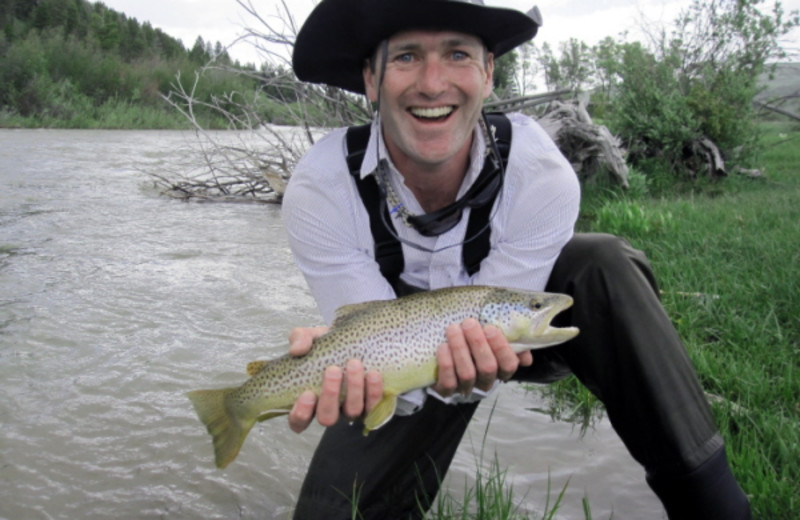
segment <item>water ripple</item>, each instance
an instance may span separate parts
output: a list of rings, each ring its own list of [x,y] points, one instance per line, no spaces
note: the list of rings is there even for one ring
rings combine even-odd
[[[318,426],[298,437],[279,419],[256,425],[236,462],[222,472],[213,466],[210,441],[184,394],[190,389],[241,384],[247,361],[285,353],[287,335],[291,327],[321,322],[304,280],[291,261],[277,207],[187,204],[159,198],[146,189],[139,168],[178,162],[188,134],[177,132],[1,131],[4,145],[0,159],[0,333],[0,447],[0,517],[33,519],[116,518],[289,518],[309,460],[321,432]],[[502,391],[487,450],[495,450],[530,508],[539,504],[548,472],[557,487],[571,476],[571,512],[588,489],[598,519],[613,507],[617,517],[647,518],[638,514],[655,500],[643,490],[641,470],[631,462],[606,424],[585,439],[577,439],[568,425],[553,424],[547,417],[523,411],[531,402],[508,387]],[[449,478],[456,493],[475,470],[475,455],[466,441],[460,449]],[[485,405],[471,427],[473,443],[480,442],[488,411]]]

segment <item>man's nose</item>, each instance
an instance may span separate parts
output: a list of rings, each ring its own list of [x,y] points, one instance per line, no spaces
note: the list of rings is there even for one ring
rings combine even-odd
[[[420,69],[420,73],[418,79],[418,87],[421,93],[431,96],[436,96],[445,90],[447,85],[447,74],[446,65],[438,58],[429,58],[424,61],[423,65]]]

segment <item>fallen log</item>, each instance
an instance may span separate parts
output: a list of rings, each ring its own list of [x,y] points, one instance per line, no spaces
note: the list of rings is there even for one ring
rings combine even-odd
[[[687,161],[692,176],[695,177],[699,171],[705,170],[706,175],[712,179],[717,179],[728,175],[727,173],[724,160],[720,151],[713,141],[704,136],[702,136],[691,141],[688,146]]]
[[[570,162],[581,180],[585,181],[604,171],[608,173],[614,182],[625,188],[629,187],[628,178],[628,169],[625,159],[625,153],[618,138],[614,136],[605,126],[594,124],[583,103],[579,101],[552,101],[543,116],[538,118],[539,123],[555,142],[561,151]]]
[[[164,195],[183,200],[232,202],[280,203],[289,178],[296,162],[314,139],[301,139],[302,127],[275,127],[266,125],[249,131],[250,139],[240,138],[232,142],[222,137],[227,134],[198,133],[197,165],[176,165],[175,171],[148,172]],[[617,184],[628,188],[628,170],[619,141],[603,126],[594,124],[582,103],[570,101],[558,101],[570,91],[557,91],[549,93],[498,101],[486,105],[489,110],[519,110],[547,103],[547,108],[538,120],[573,166],[580,178],[585,181],[601,171],[607,171]]]

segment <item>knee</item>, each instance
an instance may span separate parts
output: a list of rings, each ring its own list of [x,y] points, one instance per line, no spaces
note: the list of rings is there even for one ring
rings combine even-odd
[[[634,248],[627,240],[613,235],[601,233],[578,233],[572,238],[563,249],[556,263],[550,280],[552,285],[561,285],[581,279],[585,281],[587,277],[594,277],[598,275],[605,280],[617,278],[628,274],[635,273],[637,277],[644,276],[652,287],[657,286],[647,256],[641,251]]]
[[[643,253],[635,249],[625,240],[615,235],[600,233],[581,233],[575,235],[566,245],[559,256],[558,262],[573,265],[589,264],[594,267],[615,266],[632,257],[646,258]]]

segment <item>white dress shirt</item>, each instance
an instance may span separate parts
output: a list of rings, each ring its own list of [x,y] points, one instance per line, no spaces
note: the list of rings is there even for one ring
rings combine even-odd
[[[543,290],[560,251],[572,236],[579,209],[580,191],[578,180],[571,166],[550,138],[534,120],[521,114],[511,114],[512,142],[503,186],[492,211],[490,249],[478,272],[469,277],[461,263],[462,247],[470,209],[465,209],[461,221],[451,230],[436,237],[426,237],[405,225],[397,213],[393,214],[394,226],[399,236],[436,252],[427,252],[403,245],[405,268],[401,277],[406,282],[423,290],[462,285],[489,285],[531,290]],[[333,131],[315,144],[298,163],[284,195],[282,211],[290,246],[296,263],[304,275],[325,321],[330,325],[339,306],[354,303],[395,298],[394,290],[381,274],[375,259],[368,215],[346,164],[346,128]],[[390,160],[375,121],[361,168],[361,178],[374,174],[379,156],[390,161],[390,181],[402,204],[413,214],[425,213]],[[476,127],[470,158],[470,166],[457,196],[462,196],[477,177],[484,164],[485,142],[480,127]]]

